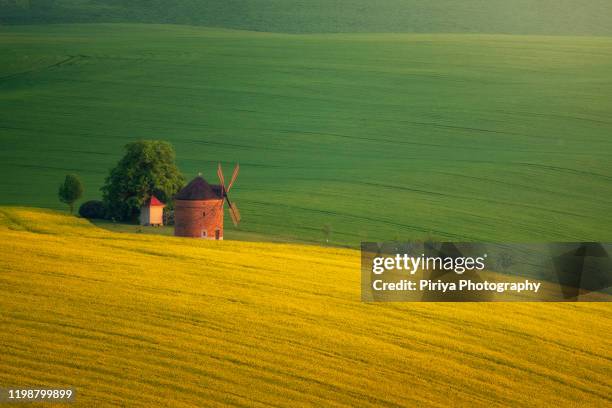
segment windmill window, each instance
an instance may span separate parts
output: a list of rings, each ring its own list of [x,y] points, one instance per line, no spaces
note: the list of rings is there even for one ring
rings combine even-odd
[[[201,235],[202,238],[204,238],[208,235],[207,234],[206,230],[202,230]]]
[[[202,212],[202,216],[205,217],[206,216],[206,212]]]

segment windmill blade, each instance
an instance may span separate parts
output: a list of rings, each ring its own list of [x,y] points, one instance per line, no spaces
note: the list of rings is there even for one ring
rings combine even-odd
[[[241,219],[241,217],[238,209],[235,203],[229,203],[229,200],[228,202],[230,213],[230,215],[235,226],[237,227]]]
[[[219,161],[218,166],[217,173],[220,183],[222,190],[222,196],[224,195],[225,185],[225,183],[221,165]]]
[[[238,175],[239,171],[239,164],[236,164],[231,179],[227,188],[227,191],[229,191],[233,185]]]
[[[241,215],[235,202],[233,202],[231,207],[231,211],[234,215],[238,222],[242,221],[241,220]]]
[[[230,215],[233,223],[235,227],[237,227],[239,222],[236,218],[230,207]]]
[[[227,201],[230,212],[230,215],[235,226],[237,226],[240,221],[241,217],[236,204],[230,201],[229,196],[226,195],[225,198]]]

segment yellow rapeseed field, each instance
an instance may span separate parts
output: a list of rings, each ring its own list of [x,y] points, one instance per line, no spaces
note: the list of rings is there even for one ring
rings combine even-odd
[[[75,386],[78,406],[306,406],[575,406],[601,407],[612,404],[612,305],[603,303],[413,304],[365,304],[360,302],[358,251],[288,244],[213,242],[139,234],[114,233],[95,227],[86,221],[49,211],[0,207],[0,386]]]

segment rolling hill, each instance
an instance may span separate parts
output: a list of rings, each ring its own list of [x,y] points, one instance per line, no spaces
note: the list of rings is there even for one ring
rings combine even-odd
[[[47,210],[2,207],[0,211],[0,356],[0,383],[27,386],[71,386],[77,388],[77,406],[123,405],[136,406],[297,406],[447,406],[452,400],[453,406],[609,406],[612,387],[609,376],[612,357],[610,304],[366,304],[359,301],[359,252],[313,246],[222,241],[216,242],[109,232],[78,219]]]
[[[40,26],[0,27],[0,173],[0,204],[61,208],[56,191],[66,172],[75,172],[84,179],[87,199],[100,197],[99,189],[110,168],[119,160],[125,142],[142,138],[168,140],[176,147],[178,165],[188,179],[200,172],[214,182],[217,160],[227,167],[238,161],[243,169],[233,192],[244,217],[242,228],[245,233],[291,240],[323,242],[323,227],[330,226],[332,244],[354,245],[363,240],[411,239],[432,236],[451,240],[512,241],[611,241],[612,221],[608,213],[612,196],[612,120],[612,38],[477,35],[385,34],[291,35],[164,25],[85,24]]]
[[[0,206],[0,353],[0,386],[76,387],[78,406],[423,406],[516,407],[612,405],[611,303],[360,303],[360,253],[353,248],[361,241],[427,238],[490,242],[612,241],[612,3],[606,0],[434,0],[206,0],[0,0]],[[139,139],[165,139],[176,147],[178,165],[188,180],[199,172],[214,183],[216,163],[240,163],[242,171],[232,192],[244,218],[239,230],[228,227],[226,242],[170,238],[168,226],[144,235],[138,226],[101,221],[95,225],[58,211],[57,187],[67,173],[78,173],[85,183],[85,199],[99,198],[104,177],[121,156],[124,143]],[[305,245],[325,242],[324,230],[331,231],[329,246]]]
[[[523,34],[540,35],[612,35],[612,4],[606,0],[432,0],[428,1],[414,0],[192,0],[0,0],[0,24],[121,22],[126,23],[172,23],[271,32],[300,33],[372,32],[470,33]]]

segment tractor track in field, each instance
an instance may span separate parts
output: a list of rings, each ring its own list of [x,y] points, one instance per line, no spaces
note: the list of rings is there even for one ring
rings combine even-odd
[[[351,181],[332,179],[326,179],[326,181],[330,181],[347,184],[353,184],[370,186],[376,188],[380,187],[389,189],[406,191],[431,196],[439,196],[454,199],[480,201],[495,204],[502,204],[524,208],[534,209],[542,211],[556,213],[562,215],[567,215],[582,218],[589,218],[582,214],[575,213],[526,204],[508,202],[506,201],[482,198],[473,196],[465,196],[428,190],[414,188],[410,187],[387,184],[362,181]],[[297,180],[314,181],[321,181],[320,179],[302,178],[297,178]],[[372,220],[371,218],[356,216],[351,216],[354,217]],[[344,216],[349,216],[349,214],[344,213],[335,213]],[[318,211],[320,210],[310,209],[310,211]],[[308,210],[309,209],[299,207],[304,210]]]
[[[389,225],[409,229],[423,233],[433,233],[458,239],[468,239],[473,241],[477,241],[477,238],[464,235],[456,234],[436,229],[430,229],[413,225],[405,224],[384,219],[362,216],[335,211],[304,207],[288,204],[281,204],[274,202],[266,202],[254,200],[247,200],[243,199],[242,201],[266,206],[274,206],[303,211],[322,214],[338,216],[360,220],[364,220],[376,223]]]
[[[444,175],[454,177],[466,178],[468,179],[490,183],[498,184],[514,188],[518,188],[528,190],[535,192],[540,192],[544,191],[551,194],[559,194],[559,192],[544,189],[538,186],[526,185],[491,179],[486,177],[480,177],[457,173],[453,173],[441,171],[437,171],[433,170],[432,173]],[[586,197],[567,193],[569,192],[564,191],[561,193],[568,197],[579,199],[583,199]],[[587,197],[591,200],[598,203],[608,205],[609,201],[591,197]]]
[[[340,138],[370,142],[378,144],[385,143],[399,145],[406,145],[424,147],[431,147],[454,151],[457,150],[471,151],[492,152],[503,152],[536,153],[556,155],[572,155],[581,154],[590,156],[597,155],[605,155],[605,153],[595,152],[582,153],[570,152],[562,150],[547,150],[527,149],[490,146],[480,146],[472,144],[449,144],[418,142],[413,140],[395,139],[376,137],[356,136],[337,133],[332,133],[324,131],[307,131],[269,128],[267,129],[253,129],[251,130],[277,132],[294,135],[299,134],[319,136],[330,136]],[[438,125],[434,123],[416,122],[405,122],[410,124],[454,129],[459,129],[467,131],[475,131],[504,134],[528,138],[535,137],[527,134],[515,133],[483,129],[445,125]],[[537,137],[543,139],[545,137]]]
[[[36,68],[29,70],[19,72],[1,77],[0,78],[0,82],[5,81],[9,81],[16,78],[50,70],[66,65],[71,65],[78,62],[80,60],[86,59],[91,57],[84,55],[75,55],[73,56],[69,56],[64,59],[52,64]]]

